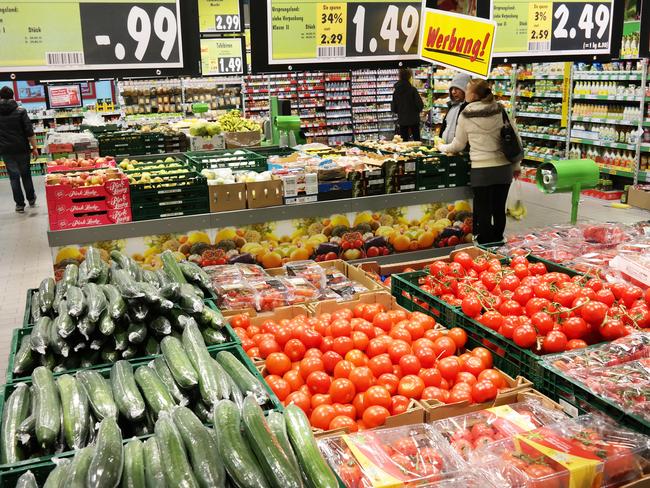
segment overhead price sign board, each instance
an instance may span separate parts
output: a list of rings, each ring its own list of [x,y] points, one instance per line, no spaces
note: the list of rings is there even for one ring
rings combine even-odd
[[[324,1],[320,0],[267,0],[266,7],[268,66],[324,63],[373,62],[417,59],[421,2],[409,0]]]
[[[136,1],[116,0],[51,1],[15,1],[3,2],[0,6],[0,43],[3,47],[0,59],[0,72],[33,72],[155,68],[183,68],[183,54],[179,0],[140,0]]]
[[[455,13],[446,12],[434,9],[425,9],[423,17],[423,26],[419,45],[421,59],[485,78],[490,73],[493,47],[495,39],[496,22],[492,21]]]
[[[235,75],[244,73],[243,39],[240,37],[235,38],[201,39],[201,57],[202,75],[206,76],[221,75]]]
[[[199,12],[199,27],[201,33],[218,33],[241,32],[243,27],[240,0],[199,0],[198,6]]]
[[[495,56],[504,57],[546,57],[589,56],[608,55],[619,47],[614,38],[615,28],[620,22],[622,12],[615,11],[617,1],[611,0],[586,2],[577,0],[547,1],[493,0],[492,18],[498,25],[498,35],[495,48]]]

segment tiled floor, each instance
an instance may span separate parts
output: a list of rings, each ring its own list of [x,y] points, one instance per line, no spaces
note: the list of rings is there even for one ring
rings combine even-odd
[[[26,289],[37,287],[41,280],[52,272],[51,257],[46,237],[47,223],[47,213],[44,194],[43,177],[35,177],[34,182],[37,189],[38,205],[35,209],[27,208],[24,215],[15,213],[8,179],[0,180],[0,268],[2,279],[0,283],[0,374],[3,379],[8,358],[13,328],[21,327],[24,310]],[[570,194],[542,195],[532,184],[522,183],[522,198],[528,209],[528,216],[524,221],[518,222],[509,221],[507,232],[519,232],[535,227],[568,222],[570,206]],[[579,216],[579,220],[608,221],[629,223],[650,219],[650,212],[637,209],[620,210],[612,208],[609,203],[586,197],[581,203]]]

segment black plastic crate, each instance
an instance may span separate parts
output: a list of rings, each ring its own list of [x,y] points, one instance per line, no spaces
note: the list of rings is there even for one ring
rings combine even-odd
[[[439,174],[417,174],[417,191],[436,189],[447,188],[447,176],[443,173]]]
[[[192,152],[186,153],[188,158],[189,163],[199,171],[210,168],[229,168],[235,171],[246,171],[263,172],[268,169],[267,156],[261,155],[251,151],[241,149],[237,150],[223,150],[204,152]]]
[[[209,207],[209,203],[206,195],[206,199],[194,199],[190,198],[177,201],[171,200],[166,202],[162,202],[158,205],[152,204],[138,205],[136,206],[132,205],[132,217],[133,221],[153,220],[157,219],[202,214],[210,212]]]

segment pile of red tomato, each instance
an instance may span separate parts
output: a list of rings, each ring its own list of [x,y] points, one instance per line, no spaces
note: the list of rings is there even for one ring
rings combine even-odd
[[[509,265],[502,265],[499,260],[480,256],[473,258],[466,251],[454,254],[451,262],[437,261],[427,267],[430,274],[420,279],[420,288],[455,306],[460,306],[463,313],[514,342],[518,346],[540,353],[556,353],[622,337],[634,330],[650,327],[650,291],[628,283],[607,283],[599,279],[579,275],[572,278],[565,273],[548,272],[543,262],[530,262],[523,254],[513,257]]]
[[[306,412],[313,427],[325,430],[343,428],[353,431],[382,425],[389,416],[406,412],[412,400],[436,400],[446,403],[465,401],[479,403],[495,399],[499,389],[508,387],[505,377],[492,367],[492,353],[481,347],[460,354],[468,338],[460,327],[449,330],[438,328],[433,318],[420,312],[409,313],[402,309],[386,310],[380,303],[361,304],[312,317],[300,315],[288,320],[266,320],[259,326],[251,325],[247,314],[233,317],[229,320],[249,357],[265,359],[265,380],[284,404],[294,403]]]

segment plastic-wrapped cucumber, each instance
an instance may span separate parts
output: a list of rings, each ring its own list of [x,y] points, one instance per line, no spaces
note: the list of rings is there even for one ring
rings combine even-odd
[[[71,464],[71,460],[66,458],[62,458],[57,461],[56,467],[51,471],[46,480],[42,488],[64,488],[67,486],[67,482],[69,471]]]
[[[162,289],[168,285],[174,283],[175,283],[175,281],[171,279],[171,278],[166,272],[164,269],[160,269],[155,271],[159,284],[159,288]]]
[[[127,310],[126,303],[123,298],[118,289],[115,285],[111,284],[105,284],[101,288],[105,296],[108,301],[108,310],[111,318],[115,320],[119,319],[125,314]]]
[[[167,312],[171,311],[174,307],[175,305],[173,301],[163,298],[162,297],[160,304],[158,304],[158,309],[161,311]]]
[[[58,315],[49,328],[50,337],[49,338],[48,346],[52,352],[65,358],[67,358],[69,354],[69,346],[65,339],[59,334],[59,327],[65,331],[66,327],[65,323],[72,322],[71,318],[66,314],[64,315]]]
[[[147,336],[147,327],[145,323],[139,322],[131,322],[127,330],[128,340],[131,344],[141,344],[146,340]]]
[[[145,479],[145,471],[143,445],[141,441],[137,439],[133,439],[124,446],[124,469],[122,475],[121,486],[125,488],[145,488],[146,484]]]
[[[169,413],[163,413],[155,424],[155,438],[158,444],[164,472],[167,485],[171,487],[198,488],[199,485],[194,475],[184,447],[184,442]]]
[[[173,251],[167,250],[160,254],[160,257],[163,263],[163,267],[168,276],[174,281],[182,284],[187,282],[179,266]]]
[[[181,287],[179,304],[182,310],[189,313],[202,313],[204,309],[204,303],[202,298],[196,294],[191,284],[185,284],[180,286]]]
[[[31,439],[35,438],[35,433],[36,419],[35,415],[32,413],[22,421],[19,425],[16,432],[16,437],[20,445],[26,446],[29,445]]]
[[[157,276],[155,272],[150,270],[144,270],[143,269],[142,274],[143,281],[152,284],[154,287],[159,288],[159,282]]]
[[[69,470],[66,488],[86,488],[87,476],[94,453],[94,446],[89,445],[77,451],[75,455]]]
[[[134,376],[137,383],[145,398],[147,404],[156,418],[162,411],[172,409],[175,405],[174,400],[164,384],[155,371],[156,370],[143,365],[136,369]]]
[[[159,448],[155,437],[152,437],[144,441],[143,453],[145,472],[145,482],[147,488],[165,488],[166,484],[163,467],[163,461],[161,457]]]
[[[68,309],[67,300],[62,300],[59,306],[59,312],[57,317],[55,318],[53,326],[57,333],[60,337],[66,339],[74,332],[76,328],[76,323],[68,313]]]
[[[175,282],[170,282],[160,288],[160,295],[164,298],[172,301],[178,299],[180,295],[181,285]]]
[[[157,333],[161,335],[170,335],[172,328],[171,322],[165,316],[159,316],[150,322],[149,326]]]
[[[212,416],[211,409],[201,400],[199,400],[192,404],[192,408],[195,413],[198,417],[204,424],[212,422]]]
[[[101,422],[99,427],[95,444],[95,451],[88,470],[87,481],[87,485],[96,488],[113,488],[117,486],[121,479],[123,467],[123,452],[122,437],[120,429],[116,421],[111,418],[105,418]]]
[[[150,335],[147,339],[144,347],[144,351],[146,355],[155,355],[160,354],[160,345],[157,339]]]
[[[174,422],[180,434],[190,458],[194,473],[199,485],[203,488],[223,487],[225,482],[225,469],[217,451],[217,445],[208,429],[202,423],[192,411],[185,407],[177,407],[171,412]]]
[[[175,309],[171,310],[169,314],[171,323],[174,328],[180,331],[184,330],[187,323],[194,320],[188,315],[180,310],[175,308]]]
[[[138,347],[134,345],[130,345],[125,350],[121,352],[121,358],[125,360],[128,360],[134,358],[138,355]]]
[[[62,280],[56,282],[55,289],[55,294],[52,306],[53,310],[58,310],[60,302],[64,298],[67,284]]]
[[[31,395],[29,386],[24,383],[20,383],[15,386],[14,391],[10,394],[5,403],[2,414],[2,423],[0,431],[0,464],[11,464],[16,463],[25,459],[25,454],[19,442],[18,434],[19,427],[25,419],[29,416],[31,404]]]
[[[87,309],[87,315],[91,322],[96,322],[99,320],[102,313],[107,307],[107,302],[106,297],[99,286],[94,283],[87,283],[82,289],[86,298]]]
[[[137,321],[142,321],[146,319],[148,315],[149,311],[149,307],[143,301],[135,300],[128,300],[129,316]]]
[[[101,358],[103,363],[108,363],[112,364],[116,362],[121,356],[119,352],[114,349],[110,348],[105,348],[100,351]]]
[[[92,340],[89,347],[91,351],[100,351],[105,343],[106,343],[108,338],[105,336],[101,336],[93,339]]]
[[[120,360],[115,363],[111,369],[110,375],[113,394],[116,403],[121,414],[129,420],[133,421],[143,419],[145,412],[145,403],[136,384],[131,364],[124,360]]]
[[[89,282],[88,275],[88,266],[87,261],[84,260],[79,266],[79,271],[78,282],[77,286],[81,287],[87,283]]]
[[[183,274],[187,279],[191,281],[199,284],[210,291],[213,287],[211,279],[205,271],[195,263],[188,261],[179,262],[179,266]]]
[[[55,367],[57,363],[56,358],[51,352],[47,352],[46,354],[40,356],[39,359],[41,366],[43,366],[51,370],[53,370]]]
[[[46,353],[50,338],[50,330],[52,326],[52,320],[47,316],[42,316],[35,324],[30,335],[30,342],[32,350],[33,350],[43,355]]]
[[[140,282],[144,281],[144,279],[142,273],[143,270],[137,262],[133,259],[127,256],[128,261],[129,263],[129,267],[130,273],[134,278],[135,281]]]
[[[201,330],[202,335],[206,344],[207,345],[211,345],[222,344],[226,342],[226,338],[222,332],[216,330],[209,327],[207,327]]]
[[[156,372],[161,381],[163,382],[171,396],[173,397],[176,403],[182,406],[189,404],[189,397],[183,391],[176,382],[164,358],[162,357],[157,357],[149,364]]]
[[[102,264],[101,255],[98,249],[97,249],[92,246],[88,246],[86,250],[85,259],[87,270],[87,276],[89,281],[94,281],[100,276],[102,268]]]
[[[139,282],[138,285],[140,289],[144,295],[144,299],[147,303],[155,305],[160,304],[162,298],[158,290],[155,286],[150,283],[146,282]]]
[[[66,301],[69,315],[76,318],[80,317],[84,312],[86,308],[85,297],[83,292],[80,287],[69,285],[66,291]]]
[[[195,284],[191,284],[193,290],[196,295],[203,300],[204,299],[206,298],[205,293],[201,287],[200,286]]]
[[[119,251],[115,250],[110,252],[110,256],[111,260],[117,264],[119,268],[128,271],[130,267],[130,263],[128,257]]]
[[[17,375],[22,375],[32,370],[34,366],[35,362],[31,345],[31,338],[29,334],[22,337],[20,347],[14,357],[13,373]]]
[[[128,334],[127,329],[120,325],[116,327],[114,331],[113,336],[115,343],[115,350],[119,351],[123,351],[127,348],[129,343],[128,338]]]
[[[200,323],[205,325],[214,329],[221,329],[226,325],[227,321],[223,316],[220,311],[212,309],[210,306],[205,306],[199,318]]]
[[[67,265],[64,271],[62,279],[66,284],[68,286],[77,286],[79,270],[78,265],[72,263]]]
[[[117,419],[118,409],[113,397],[111,386],[109,383],[99,372],[90,370],[76,372],[76,377],[82,386],[87,396],[90,407],[95,418],[101,421],[105,418],[110,418]]]
[[[88,315],[86,315],[79,320],[77,324],[77,328],[81,334],[86,340],[86,341],[90,340],[90,336],[95,332],[97,326],[96,322],[92,321]],[[79,349],[75,348],[75,352]]]
[[[161,342],[161,348],[163,356],[177,384],[183,388],[188,389],[198,384],[198,375],[194,365],[184,347],[182,342],[176,338],[171,336],[166,336]]]
[[[32,377],[33,384],[32,389],[34,405],[33,409],[36,421],[35,429],[38,442],[41,447],[50,448],[54,446],[57,440],[61,427],[61,406],[58,391],[51,371],[43,366],[35,368]]]
[[[108,310],[104,310],[99,320],[98,327],[101,334],[105,336],[109,336],[112,335],[115,329],[115,324]]]
[[[260,406],[269,401],[269,395],[259,379],[246,369],[245,365],[238,360],[233,354],[228,351],[221,351],[216,354],[216,359],[238,386],[241,391],[246,394],[252,394]]]
[[[230,384],[230,397],[235,404],[241,409],[243,406],[244,396],[242,392],[238,386],[230,376],[227,376]]]
[[[220,394],[222,399],[230,399],[231,393],[231,382],[229,381],[229,377],[225,370],[221,366],[217,361],[213,359],[213,366],[217,373],[217,377],[219,382],[219,386]]]
[[[99,363],[101,358],[101,354],[100,351],[93,351],[83,355],[83,358],[80,358],[79,365],[80,368],[88,368],[93,366]],[[70,369],[77,369],[75,368],[67,368]]]
[[[202,398],[208,405],[213,406],[218,402],[220,398],[218,371],[214,367],[213,360],[208,352],[200,332],[196,323],[193,321],[188,324],[183,332],[182,339],[183,346],[198,376],[199,388]]]
[[[95,281],[95,283],[99,285],[103,285],[107,283],[109,279],[110,273],[110,268],[107,264],[102,261],[102,265],[101,272],[99,276]]]
[[[35,291],[31,297],[31,305],[30,309],[31,311],[30,324],[34,324],[42,315],[40,308],[39,292]]]
[[[300,472],[300,467],[288,437],[284,416],[280,413],[275,411],[270,411],[266,417],[267,425],[278,441],[285,455],[297,471]]]
[[[117,288],[123,298],[142,298],[144,295],[137,283],[127,271],[123,269],[121,269],[114,272],[111,277],[112,282]]]
[[[37,485],[36,479],[34,475],[31,471],[27,471],[18,478],[15,488],[38,488],[38,483]]]
[[[47,313],[51,311],[54,300],[55,294],[55,282],[53,278],[44,278],[39,287],[39,303],[40,309],[42,313]]]
[[[90,424],[88,398],[84,389],[80,382],[74,377],[65,373],[57,378],[57,382],[63,415],[63,431],[65,436],[66,444],[72,449],[79,449],[86,444],[90,428]]]

